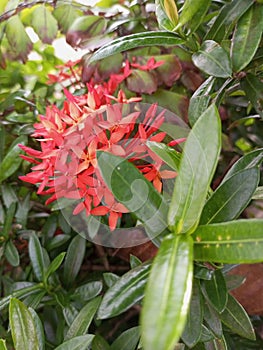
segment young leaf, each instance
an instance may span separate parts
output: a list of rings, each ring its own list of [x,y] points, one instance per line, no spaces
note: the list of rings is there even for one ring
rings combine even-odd
[[[31,25],[40,38],[43,42],[44,43],[51,44],[54,39],[55,39],[57,34],[58,28],[57,20],[53,17],[49,9],[44,5],[39,5],[41,6],[36,7],[32,13]]]
[[[98,311],[98,319],[104,319],[116,316],[127,310],[143,298],[145,286],[147,281],[151,265],[150,263],[145,263],[129,271],[125,274],[109,289],[107,291],[104,296]]]
[[[32,265],[36,278],[39,281],[43,281],[44,275],[44,273],[46,266],[43,249],[36,234],[33,233],[30,237],[29,242],[29,255]]]
[[[231,54],[233,69],[235,72],[239,72],[249,64],[254,56],[257,50],[261,40],[263,24],[263,5],[254,3],[245,13],[239,20],[236,27],[232,40]]]
[[[44,279],[47,283],[47,281],[50,275],[56,271],[61,265],[66,254],[65,252],[62,252],[54,259],[48,267],[45,273],[44,274]]]
[[[12,298],[10,302],[9,309],[9,315],[11,332],[14,345],[16,349],[23,349],[32,350],[39,349],[38,339],[35,326],[32,315],[26,306],[20,301],[18,299]]]
[[[231,62],[228,53],[216,42],[212,40],[207,40],[203,42],[200,48],[197,52],[193,54],[192,59],[194,64],[200,69],[211,76],[225,78],[231,77],[232,73]]]
[[[249,318],[249,317],[243,308],[234,297],[232,297],[229,293],[228,298],[228,302],[226,307],[222,314],[220,314],[220,317],[222,321],[226,326],[230,328],[231,331],[241,336],[242,337],[254,340],[256,339],[254,331],[253,326]]]
[[[225,308],[227,303],[228,297],[227,289],[225,280],[223,275],[221,271],[219,269],[214,271],[212,279],[210,280],[203,281],[203,291],[205,296],[210,302],[217,311],[217,312],[221,313]]]
[[[151,141],[147,141],[146,144],[151,150],[152,151],[162,159],[166,164],[170,166],[173,170],[178,171],[180,163],[181,158],[181,154],[171,147],[168,146],[162,143],[155,142]]]
[[[122,333],[112,344],[110,349],[113,350],[118,350],[122,349],[129,350],[135,350],[137,349],[137,345],[139,341],[140,337],[140,328],[138,327],[135,327],[131,328]]]
[[[92,342],[93,338],[94,340],[94,335],[92,334],[86,334],[88,335],[77,336],[69,340],[62,343],[62,344],[55,348],[55,350],[87,350],[87,349]]]
[[[161,45],[164,46],[169,46],[180,45],[186,42],[175,34],[164,31],[157,31],[155,32],[148,32],[132,34],[127,36],[116,39],[105,45],[94,53],[91,57],[89,63],[99,60],[112,55],[116,53],[121,52],[140,47]]]
[[[84,335],[86,334],[91,323],[98,308],[101,301],[101,297],[97,297],[89,302],[82,308],[77,316],[74,320],[67,332],[64,340],[67,340],[77,336]]]
[[[163,349],[168,350],[172,350],[182,334],[186,321],[191,296],[193,273],[193,244],[192,237],[187,235],[172,235],[164,237],[158,253],[154,260],[150,275],[146,289],[141,317],[142,331],[142,342],[144,350],[158,350]]]
[[[202,115],[195,124],[186,141],[183,151],[180,167],[179,174],[176,179],[175,187],[168,214],[168,224],[175,228],[175,232],[179,233],[182,232],[193,231],[198,223],[206,198],[208,189],[214,173],[219,155],[221,142],[221,131],[219,115],[215,105],[211,105]]]
[[[19,266],[20,260],[19,254],[17,249],[13,242],[9,239],[6,243],[5,248],[5,256],[9,263],[14,267]]]
[[[120,278],[121,277],[113,273],[107,272],[109,273],[103,273],[103,278],[108,288],[111,288]]]
[[[122,158],[111,154],[112,153],[98,151],[97,154],[100,171],[104,180],[108,187],[114,195],[116,199],[137,216],[137,217],[146,227],[147,233],[151,235],[152,238],[163,232],[167,226],[166,215],[167,217],[168,206],[162,196],[144,176],[139,171],[133,164]]]
[[[198,227],[194,234],[194,258],[198,261],[212,261],[221,263],[254,263],[263,261],[263,239],[262,234],[263,220],[257,219],[243,219],[241,220],[201,226]]]
[[[259,180],[259,168],[250,168],[241,171],[232,176],[216,189],[216,190],[207,201],[204,207],[200,220],[200,225],[204,225],[212,223],[217,223],[226,221],[230,221],[238,217],[240,213],[244,210],[250,201],[257,187]]]
[[[4,339],[0,339],[0,350],[8,350],[6,346],[6,341]]]
[[[176,5],[174,1],[175,0],[157,0],[155,1],[156,9],[156,15],[158,23],[160,28],[169,31],[173,31],[178,21],[178,14]]]
[[[86,247],[86,240],[79,235],[76,235],[72,240],[68,248],[65,259],[64,264],[64,269],[63,278],[64,282],[67,286],[71,285],[74,281],[80,269],[82,262],[84,258]]]

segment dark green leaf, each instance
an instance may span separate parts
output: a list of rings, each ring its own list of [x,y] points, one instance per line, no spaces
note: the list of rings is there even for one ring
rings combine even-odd
[[[77,316],[74,320],[67,332],[64,340],[68,340],[74,337],[86,334],[91,323],[98,308],[101,301],[101,297],[98,297],[90,301],[82,308]]]
[[[41,321],[37,313],[34,309],[30,307],[29,310],[30,314],[31,313],[35,327],[37,337],[38,341],[38,346],[39,346],[38,350],[44,350],[45,348],[45,338],[43,326]]]
[[[219,315],[211,305],[206,301],[204,304],[204,319],[207,325],[212,332],[219,338],[221,338],[222,334],[222,325],[220,320]]]
[[[228,297],[228,296],[225,279],[221,271],[218,269],[219,270],[215,270],[212,279],[210,280],[203,281],[203,287],[204,294],[214,308],[220,313],[225,309],[227,303]]]
[[[19,156],[22,152],[22,151],[18,145],[20,144],[25,145],[27,141],[27,137],[25,135],[21,135],[12,143],[6,155],[0,165],[0,183],[5,180],[13,174],[19,167],[22,161],[22,160]]]
[[[139,341],[140,335],[140,328],[138,327],[135,327],[131,328],[122,333],[112,344],[110,348],[112,350],[118,350],[122,349],[129,350],[133,350],[137,349],[137,345]]]
[[[98,311],[98,318],[103,319],[116,316],[120,314],[128,309],[143,298],[145,286],[148,278],[151,264],[149,263],[145,263],[129,271],[125,274],[109,289],[108,289],[103,298],[102,302]]]
[[[188,347],[192,348],[199,340],[201,336],[202,331],[203,313],[202,297],[198,280],[194,280],[193,288],[192,293],[189,312],[188,312],[186,325],[183,333],[181,337],[184,342]]]
[[[16,247],[12,241],[12,240],[9,239],[6,243],[5,248],[5,256],[8,261],[11,265],[15,267],[19,266],[20,262],[20,259],[18,251]]]
[[[5,218],[3,229],[1,233],[1,236],[5,237],[7,239],[11,230],[12,225],[16,209],[16,204],[14,201],[9,207],[6,213]]]
[[[103,337],[98,334],[96,334],[92,342],[92,350],[110,350],[110,346]]]
[[[147,233],[153,238],[164,231],[167,226],[167,220],[166,220],[168,208],[167,204],[161,195],[153,186],[139,171],[133,164],[122,158],[111,154],[111,153],[98,151],[97,154],[100,171],[105,182],[108,187],[114,195],[116,199],[137,216],[137,217],[146,227]]]
[[[46,248],[49,252],[50,251],[59,247],[64,244],[71,238],[70,235],[62,234],[61,234],[54,237],[47,242]]]
[[[111,288],[120,278],[119,276],[113,273],[109,273],[111,272],[107,273],[104,273],[103,276],[105,282],[108,288]]]
[[[228,350],[228,348],[224,337],[220,338],[216,338],[208,342],[206,342],[204,343],[205,347],[205,350]]]
[[[259,78],[254,75],[250,73],[247,73],[245,78],[241,81],[241,86],[244,90],[248,99],[253,105],[257,112],[263,117],[263,83]]]
[[[75,289],[74,296],[72,297],[79,299],[77,298],[81,298],[83,300],[87,301],[94,298],[95,297],[100,294],[101,290],[102,292],[103,285],[101,281],[92,281],[94,282],[89,282]]]
[[[195,245],[194,246],[194,259],[200,261],[210,261],[226,263],[254,263],[263,261],[263,239],[262,234],[263,220],[257,219],[246,220],[245,219],[223,223],[199,226],[194,234]]]
[[[206,73],[212,76],[216,77],[227,78],[231,76],[232,74],[231,62],[228,53],[216,42],[212,40],[207,40],[203,42],[200,48],[197,52],[193,54],[192,59],[195,65],[200,69]]]
[[[215,78],[213,77],[209,77],[195,92],[191,97],[188,111],[188,115],[189,121],[192,127],[193,127],[194,124],[202,114],[208,107],[210,100],[211,99],[209,95],[212,89],[215,82]]]
[[[76,235],[72,240],[68,248],[65,259],[64,264],[64,271],[63,278],[64,282],[67,286],[71,285],[74,281],[80,269],[83,260],[85,255],[86,245],[86,240],[79,235]]]
[[[13,298],[10,300],[9,311],[9,315],[11,332],[14,345],[16,349],[21,349],[34,350],[39,349],[39,345],[35,326],[33,318],[30,312],[26,306],[20,301],[17,299]]]
[[[233,36],[232,43],[231,51],[233,70],[238,72],[245,68],[249,64],[253,58],[257,50],[261,40],[263,24],[263,5],[254,3],[245,13],[238,21],[236,29]]]
[[[255,340],[255,335],[252,323],[251,322],[249,317],[243,308],[238,302],[235,298],[230,295],[228,297],[228,302],[226,307],[222,314],[221,313],[220,317],[222,321],[226,326],[230,328],[231,331],[241,336],[242,337],[247,338],[253,340]]]
[[[36,7],[32,14],[31,24],[33,28],[43,42],[44,43],[51,44],[54,39],[55,39],[57,35],[58,27],[57,21],[52,15],[49,9],[44,5],[39,5],[41,6]]]
[[[1,187],[2,193],[2,197],[4,205],[8,208],[12,205],[11,204],[15,202],[16,204],[18,201],[18,199],[14,190],[14,187],[6,183],[3,183]]]
[[[213,24],[207,33],[204,40],[211,39],[220,42],[224,39],[228,37],[229,33],[234,26],[236,22],[249,8],[249,7],[253,5],[254,1],[252,0],[236,0],[232,1],[221,8],[221,10],[219,14],[216,18]]]
[[[212,340],[213,338],[214,340],[214,336],[210,330],[204,325],[202,325],[202,333],[200,339],[200,343],[204,342],[205,343]]]
[[[67,341],[66,341],[54,349],[57,350],[87,350],[88,346],[91,344],[94,337],[94,335],[90,334],[86,334],[88,335],[77,336]]]
[[[131,268],[132,269],[142,264],[142,261],[137,257],[131,254],[130,255],[130,262],[129,260]]]
[[[90,63],[104,58],[112,55],[116,53],[121,52],[140,47],[161,45],[163,46],[170,45],[174,46],[175,45],[179,45],[184,43],[184,40],[179,37],[175,34],[171,33],[168,33],[164,31],[159,31],[155,32],[148,32],[132,34],[127,36],[116,39],[105,45],[94,54],[91,56]]]
[[[142,342],[144,350],[156,350],[165,349],[169,350],[173,349],[180,337],[185,326],[192,288],[193,270],[193,246],[192,237],[187,235],[169,235],[164,238],[157,255],[154,260],[146,289],[141,317],[142,331]]]
[[[147,141],[146,144],[151,150],[152,151],[160,157],[166,164],[170,166],[173,170],[178,171],[180,163],[181,158],[181,154],[171,147],[168,146],[162,143],[150,141]]]
[[[173,31],[178,21],[178,15],[177,8],[174,1],[172,0],[157,0],[155,1],[156,9],[156,15],[158,23],[160,28],[169,31]]]
[[[215,191],[208,200],[205,205],[200,219],[200,224],[204,225],[212,223],[217,223],[226,221],[230,221],[238,217],[240,213],[244,210],[250,201],[252,196],[256,190],[259,180],[259,168],[250,168],[241,171],[232,176],[221,185]]]
[[[67,253],[62,252],[54,259],[48,267],[44,274],[44,279],[47,283],[47,281],[50,275],[54,273],[61,265],[66,254]]]
[[[29,255],[34,272],[37,280],[39,281],[43,281],[45,269],[46,267],[43,249],[39,241],[38,237],[34,234],[32,234],[29,240]]]
[[[221,138],[221,132],[220,119],[215,105],[211,105],[202,115],[195,124],[186,141],[183,151],[180,167],[179,174],[176,179],[173,195],[168,214],[168,222],[170,226],[175,228],[175,232],[179,233],[184,232],[193,232],[197,225],[206,199],[208,189],[217,164],[218,157],[220,152]]]

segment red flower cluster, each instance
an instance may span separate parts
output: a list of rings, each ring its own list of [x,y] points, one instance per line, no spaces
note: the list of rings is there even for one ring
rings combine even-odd
[[[19,146],[28,154],[21,157],[34,164],[32,171],[19,179],[30,183],[39,185],[37,193],[50,196],[46,203],[47,204],[61,198],[75,199],[76,203],[73,213],[75,216],[82,211],[86,211],[86,215],[97,215],[102,216],[107,215],[110,229],[115,230],[119,218],[128,211],[121,203],[117,202],[113,195],[105,184],[97,166],[96,150],[102,150],[128,159],[133,162],[146,178],[151,181],[159,192],[162,188],[161,178],[171,178],[176,176],[175,172],[169,171],[160,171],[162,161],[146,145],[147,140],[162,142],[167,134],[159,131],[164,119],[164,112],[157,114],[157,105],[153,104],[145,113],[132,109],[130,102],[139,102],[141,98],[134,98],[127,100],[121,89],[116,97],[111,96],[121,82],[129,73],[129,67],[127,63],[122,74],[111,76],[108,82],[102,85],[88,84],[88,93],[78,96],[72,95],[68,90],[64,89],[66,100],[61,110],[54,105],[47,107],[45,116],[40,116],[40,122],[34,125],[35,129],[33,136],[40,142],[41,150],[36,150],[23,145]],[[113,99],[118,103],[112,104]],[[154,66],[152,59],[150,64]]]

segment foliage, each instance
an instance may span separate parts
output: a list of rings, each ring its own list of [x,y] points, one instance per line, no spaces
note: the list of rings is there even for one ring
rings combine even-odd
[[[231,294],[232,282],[236,288],[240,280],[231,281],[228,271],[237,264],[263,262],[262,218],[248,218],[247,212],[262,200],[262,70],[262,34],[263,6],[261,1],[244,0],[232,1],[156,0],[155,4],[141,1],[122,2],[104,0],[89,8],[80,2],[50,1],[30,2],[5,0],[0,3],[0,81],[0,187],[0,256],[1,300],[0,349],[123,349],[127,350],[220,349],[262,349],[262,340],[256,330],[263,320],[258,316],[249,317],[242,306]],[[84,48],[88,51],[79,62],[64,63],[55,57],[51,42],[62,35],[73,48]],[[138,238],[140,242],[152,241],[146,259],[137,246],[128,252],[130,263],[120,258],[129,248],[120,249],[125,241]],[[131,234],[119,242],[115,251],[109,243],[116,227],[122,235]],[[40,40],[34,44],[28,35],[28,27],[33,28]],[[163,110],[158,109],[157,104],[178,115],[175,121]],[[38,54],[39,60],[32,60],[28,55],[32,50]],[[78,213],[82,215],[75,225],[71,225],[72,218]],[[147,102],[146,109],[137,109]],[[105,249],[95,243],[104,243]]]

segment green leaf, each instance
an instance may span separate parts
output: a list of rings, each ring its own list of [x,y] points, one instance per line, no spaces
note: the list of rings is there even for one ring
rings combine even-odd
[[[45,348],[45,338],[43,326],[41,321],[37,313],[34,309],[30,307],[29,310],[30,314],[31,313],[35,327],[37,337],[38,341],[38,346],[39,344],[38,350],[44,350]]]
[[[210,93],[212,89],[215,82],[215,78],[211,76],[195,91],[190,100],[188,112],[188,117],[190,124],[192,127],[202,114],[208,107],[211,98],[210,97]]]
[[[9,234],[11,230],[12,225],[15,214],[16,208],[16,204],[14,201],[9,207],[7,210],[5,217],[5,219],[3,229],[1,233],[1,236],[5,237],[5,239],[8,239],[9,235]]]
[[[133,327],[123,332],[112,344],[110,348],[112,350],[118,350],[122,349],[129,350],[133,350],[137,349],[137,345],[139,341],[140,337],[140,328],[138,327]]]
[[[257,112],[259,113],[262,118],[263,116],[263,82],[256,76],[250,73],[247,73],[245,78],[241,81],[241,86],[244,90],[248,99],[253,105]]]
[[[230,221],[238,217],[240,213],[244,210],[250,201],[257,187],[259,180],[259,168],[250,168],[241,171],[235,174],[218,187],[216,190],[207,201],[204,207],[200,220],[200,225],[204,225],[212,223],[217,223],[226,221]]]
[[[43,42],[44,43],[51,44],[54,39],[56,38],[58,30],[58,26],[57,21],[52,15],[49,9],[44,5],[39,5],[41,6],[36,7],[32,14],[31,24],[33,28]]]
[[[46,282],[47,284],[47,281],[50,275],[54,273],[61,265],[66,254],[65,252],[62,252],[54,259],[48,267],[44,274],[44,279]]]
[[[194,258],[198,261],[210,261],[226,263],[254,263],[263,261],[263,239],[262,234],[263,220],[257,219],[251,219],[249,220],[243,219],[235,221],[201,226],[199,226],[194,234],[194,238],[195,242],[194,247]]]
[[[94,337],[94,335],[90,334],[86,334],[88,335],[77,336],[67,341],[62,343],[62,344],[55,348],[55,350],[87,350],[90,344],[91,344]]]
[[[113,273],[107,272],[109,273],[103,273],[103,278],[108,288],[111,288],[120,278],[119,276]]]
[[[236,174],[241,170],[253,168],[260,165],[262,163],[263,157],[263,149],[261,148],[248,153],[236,161],[224,177],[222,181],[220,186],[227,180],[232,176]]]
[[[175,228],[175,232],[180,233],[193,231],[198,223],[206,198],[207,192],[215,170],[220,151],[221,139],[221,134],[220,119],[215,105],[211,105],[202,115],[195,124],[188,137],[185,144],[180,165],[179,174],[176,179],[173,196],[171,202],[168,214],[168,222],[170,226]]]
[[[57,19],[59,27],[63,33],[66,33],[72,24],[76,19],[82,15],[81,11],[70,4],[58,4],[54,10],[53,12],[53,16]]]
[[[155,2],[156,10],[155,10],[158,23],[160,28],[168,31],[172,31],[175,27],[178,21],[178,14],[176,5],[174,1],[175,0],[155,0]]]
[[[262,200],[263,198],[263,186],[259,186],[255,191],[252,197],[252,199],[259,200],[259,199]]]
[[[174,148],[170,147],[165,144],[157,142],[149,141],[146,142],[147,147],[148,147],[168,165],[173,169],[173,170],[178,171],[180,163],[181,157],[181,153],[177,152]]]
[[[6,243],[5,248],[5,256],[8,261],[11,265],[15,267],[19,266],[20,262],[20,259],[18,251],[16,247],[12,241],[12,240],[9,239]]]
[[[211,304],[216,310],[217,312],[221,313],[225,308],[227,303],[228,297],[226,283],[222,272],[218,269],[214,271],[212,279],[203,281],[203,287],[204,294]]]
[[[149,262],[144,264],[136,267],[125,274],[119,279],[116,282],[112,287],[108,289],[103,298],[100,307],[98,311],[98,319],[104,319],[116,316],[122,313],[138,302],[143,298],[145,286],[148,278],[151,265]]]
[[[63,279],[66,286],[70,286],[74,281],[79,272],[81,266],[85,255],[86,247],[86,240],[79,235],[76,235],[72,240],[67,250],[67,251],[64,263],[64,268]]]
[[[91,57],[89,63],[99,60],[112,55],[116,53],[121,52],[140,47],[161,45],[164,46],[169,45],[173,46],[182,44],[186,42],[175,34],[171,33],[167,33],[166,31],[157,31],[155,32],[148,32],[132,34],[127,36],[116,39],[105,45],[94,53]]]
[[[224,337],[220,338],[214,338],[213,340],[204,343],[205,346],[205,350],[228,350],[227,344]]]
[[[193,288],[190,305],[190,309],[187,316],[187,320],[185,328],[183,333],[181,337],[185,344],[191,349],[199,340],[201,336],[202,331],[203,313],[202,297],[198,280],[194,280]]]
[[[0,350],[8,350],[6,346],[6,341],[4,339],[0,339]]]
[[[5,29],[7,39],[11,49],[12,49],[12,54],[14,54],[15,58],[20,59],[24,62],[27,60],[27,56],[32,49],[33,45],[18,15],[15,15],[8,19],[6,23],[6,31]]]
[[[50,251],[59,247],[63,245],[71,238],[70,235],[63,234],[59,234],[61,235],[58,235],[49,240],[48,241],[46,247],[47,250]]]
[[[221,8],[221,10],[219,14],[216,18],[214,22],[206,34],[204,39],[206,40],[209,39],[214,40],[220,43],[223,39],[228,37],[229,33],[234,26],[236,22],[249,8],[249,7],[253,5],[254,1],[252,0],[236,0],[232,1]]]
[[[96,334],[92,342],[92,350],[110,350],[110,346],[103,337],[98,334]]]
[[[110,154],[112,153],[98,151],[97,154],[99,169],[106,184],[117,200],[123,204],[127,208],[136,215],[136,216],[146,227],[146,231],[152,238],[163,232],[167,226],[167,220],[166,220],[168,208],[167,204],[161,195],[153,186],[139,171],[134,165],[123,158]]]
[[[74,320],[67,332],[64,340],[67,340],[74,337],[86,334],[91,323],[98,308],[101,301],[101,297],[96,297],[96,298],[87,303],[80,311],[76,318]]]
[[[220,320],[219,315],[211,305],[206,301],[204,304],[204,319],[207,325],[212,332],[219,338],[223,337],[222,336],[222,325]]]
[[[197,52],[193,54],[192,59],[194,64],[200,69],[209,75],[216,77],[226,78],[231,77],[232,73],[231,62],[228,53],[216,42],[212,40],[207,40],[203,42],[200,48]]]
[[[103,286],[102,282],[100,281],[92,281],[94,282],[89,282],[75,289],[73,297],[77,299],[81,298],[82,300],[87,301],[94,298],[98,295],[99,295],[102,290]]]
[[[189,27],[191,33],[195,31],[199,26],[202,22],[210,6],[211,0],[198,0],[200,1],[192,0],[185,0],[179,18],[179,22],[175,29],[176,30],[186,24],[187,24],[188,29]]]
[[[19,146],[19,144],[25,145],[27,142],[27,138],[25,135],[21,135],[12,143],[6,155],[0,165],[0,183],[15,173],[15,172],[19,167],[22,161],[22,158],[18,157],[20,156],[18,155],[22,153],[22,151]]]
[[[255,3],[253,6],[251,6],[239,20],[236,27],[232,40],[231,54],[233,69],[234,71],[238,72],[245,68],[249,64],[253,58],[259,46],[262,34],[263,22],[263,6]]]
[[[164,238],[161,245],[158,253],[154,260],[150,275],[146,289],[141,316],[142,332],[142,342],[144,350],[158,350],[163,349],[168,350],[172,350],[179,339],[185,326],[191,296],[193,273],[193,244],[192,237],[187,235],[169,235]]]
[[[241,336],[242,337],[254,340],[256,339],[252,323],[251,322],[249,317],[243,308],[238,302],[235,298],[230,295],[228,297],[228,302],[226,307],[222,314],[221,313],[220,317],[222,321],[226,326],[230,328],[231,331]]]
[[[39,281],[43,281],[44,277],[44,273],[46,266],[45,262],[43,249],[36,234],[33,233],[30,237],[29,242],[29,255],[34,272],[37,280]]]
[[[9,315],[11,332],[14,345],[16,349],[21,349],[34,350],[39,349],[39,345],[35,326],[33,318],[30,312],[26,306],[20,301],[17,299],[13,298],[10,300],[9,311]]]
[[[132,269],[136,267],[141,265],[142,263],[142,262],[138,257],[131,254],[130,255],[130,259],[129,261],[131,268]]]

